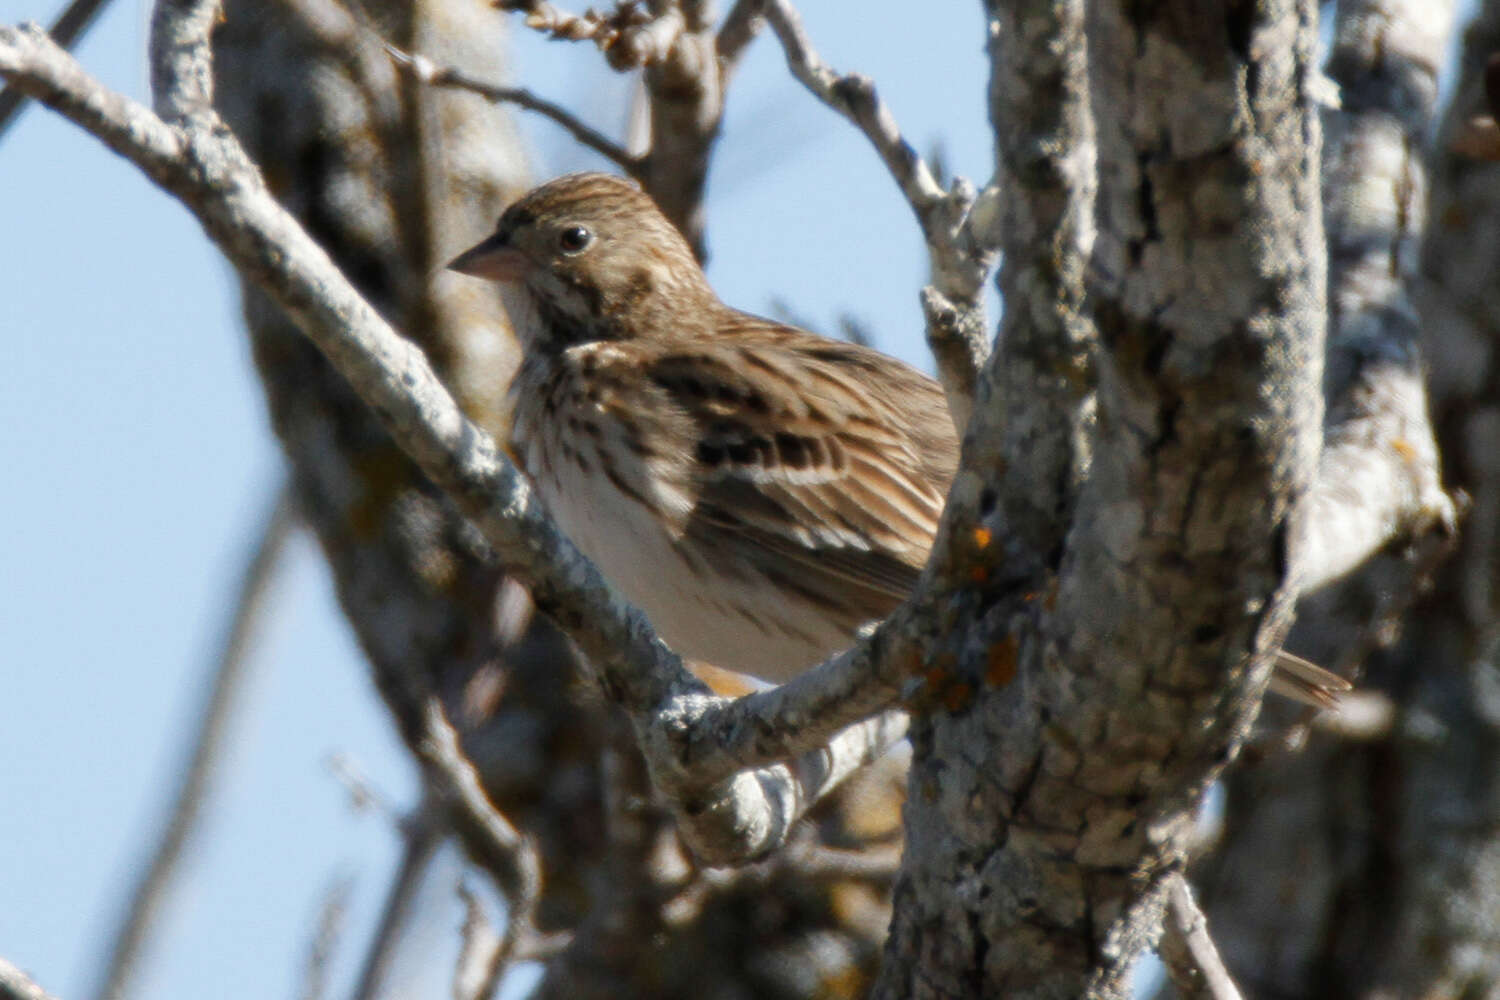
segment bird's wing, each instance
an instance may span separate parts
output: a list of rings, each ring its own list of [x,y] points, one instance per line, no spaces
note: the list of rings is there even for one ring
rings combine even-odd
[[[650,379],[690,421],[696,435],[690,492],[697,499],[686,532],[705,537],[724,532],[809,576],[788,583],[821,588],[825,576],[868,592],[870,600],[893,605],[910,591],[930,548],[956,464],[957,444],[941,390],[933,380],[866,347],[818,337],[740,313],[731,320],[741,335],[713,344],[663,350],[649,366]]]

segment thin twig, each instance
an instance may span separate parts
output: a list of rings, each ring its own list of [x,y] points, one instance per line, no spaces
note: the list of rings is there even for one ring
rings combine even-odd
[[[148,48],[154,109],[168,125],[211,127],[218,121],[213,109],[213,77],[210,35],[222,12],[222,0],[156,0],[152,10]]]
[[[486,972],[475,996],[490,996],[521,944],[534,938],[534,914],[541,895],[541,864],[534,847],[490,801],[481,784],[478,773],[462,749],[457,734],[436,697],[426,699],[426,734],[421,750],[429,771],[429,779],[444,805],[446,813],[464,835],[463,843],[478,855],[486,870],[494,874],[507,902],[506,927],[490,950]]]
[[[1194,899],[1185,877],[1179,872],[1168,877],[1166,911],[1159,953],[1180,996],[1187,1000],[1241,1000],[1241,996],[1222,960],[1208,930],[1206,918]]]
[[[453,994],[456,1000],[482,1000],[492,995],[495,982],[490,980],[495,969],[504,967],[504,960],[498,957],[502,944],[502,936],[496,931],[483,903],[467,882],[460,881],[456,891],[464,908],[464,918],[460,933],[460,949],[453,978]]]
[[[766,0],[737,0],[717,32],[715,46],[720,60],[728,67],[733,67],[765,25],[764,11]]]
[[[53,24],[49,33],[55,43],[68,51],[92,24],[109,0],[73,0]],[[18,119],[18,113],[24,105],[26,98],[16,87],[7,87],[0,91],[0,137],[4,136],[9,127]]]
[[[873,144],[914,211],[930,243],[940,238],[936,214],[947,199],[947,194],[937,183],[927,163],[903,137],[888,106],[878,96],[873,81],[860,74],[838,74],[825,64],[814,48],[798,13],[788,0],[767,0],[763,12],[781,43],[791,73],[822,101],[857,126]]]
[[[542,0],[503,0],[497,5],[502,9],[526,13],[526,26],[556,40],[593,42],[616,70],[635,69],[656,63],[665,58],[678,38],[688,28],[687,19],[680,4],[665,4],[657,14],[647,10],[634,0],[618,3],[612,13],[602,14],[590,9],[580,16]]]
[[[205,697],[198,714],[198,722],[165,825],[145,871],[132,890],[115,933],[95,996],[105,1000],[131,995],[144,946],[159,919],[187,843],[194,830],[213,783],[248,672],[255,635],[263,617],[276,569],[295,521],[290,489],[281,486],[243,573],[230,620],[209,667]]]
[[[335,950],[344,928],[354,881],[346,876],[336,880],[325,892],[313,938],[309,945],[300,994],[301,1000],[321,1000],[326,994]]]
[[[439,66],[424,56],[407,52],[388,42],[383,42],[384,48],[394,62],[410,71],[425,84],[456,89],[475,94],[493,102],[510,103],[538,113],[558,124],[583,145],[597,152],[633,176],[638,176],[642,168],[642,161],[559,105],[535,95],[524,88],[505,87],[480,81],[453,67]]]
[[[813,46],[790,0],[765,0],[762,13],[781,42],[790,72],[824,103],[855,125],[871,142],[912,209],[928,249],[932,285],[922,293],[929,340],[932,344],[954,422],[961,435],[967,426],[978,375],[989,351],[981,288],[997,257],[989,242],[992,226],[972,226],[969,212],[975,206],[976,193],[970,182],[958,177],[947,191],[939,184],[931,168],[903,136],[891,112],[868,77],[860,74],[838,74],[825,64]]]
[[[483,788],[477,771],[460,746],[457,732],[448,720],[437,697],[428,697],[426,709],[426,736],[422,749],[424,761],[433,774],[437,790],[458,821],[483,833],[484,861],[500,861],[485,866],[500,876],[501,888],[509,898],[511,925],[529,926],[532,910],[540,894],[540,865],[533,846],[490,801]]]

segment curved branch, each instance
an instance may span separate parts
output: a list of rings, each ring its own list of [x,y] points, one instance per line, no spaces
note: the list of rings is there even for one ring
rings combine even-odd
[[[1241,995],[1223,962],[1208,929],[1207,920],[1195,900],[1185,877],[1179,872],[1168,877],[1163,937],[1158,950],[1179,996],[1187,1000],[1241,1000]]]
[[[790,0],[766,0],[762,12],[780,41],[790,72],[824,103],[855,125],[871,142],[914,213],[929,251],[932,287],[924,289],[922,301],[928,334],[956,426],[962,435],[972,411],[976,381],[989,351],[981,290],[996,258],[993,225],[974,225],[970,210],[976,208],[976,194],[971,183],[959,177],[948,192],[937,182],[930,167],[903,136],[889,108],[879,96],[871,79],[858,73],[838,74],[825,64],[813,46]]]
[[[71,49],[76,41],[85,33],[109,0],[73,0],[52,25],[49,34],[58,45],[65,49]],[[9,127],[18,119],[20,110],[24,107],[25,96],[17,89],[7,87],[0,91],[0,137],[4,136]]]

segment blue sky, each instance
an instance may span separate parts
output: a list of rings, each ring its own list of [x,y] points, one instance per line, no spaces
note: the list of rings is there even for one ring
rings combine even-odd
[[[0,952],[67,1000],[88,994],[124,891],[151,841],[238,572],[282,467],[248,357],[231,273],[188,215],[122,161],[55,116],[32,107],[0,145],[0,328],[8,363],[0,367],[0,455],[8,488],[0,494],[0,797],[7,813],[0,848]],[[346,994],[399,849],[388,821],[353,809],[326,761],[347,754],[398,807],[410,803],[416,784],[336,608],[315,546],[300,538],[284,564],[219,786],[145,973],[142,996],[258,998],[294,995],[322,897],[339,878],[352,879],[351,908],[336,964],[333,995]],[[710,278],[729,303],[762,312],[777,298],[828,329],[846,309],[865,322],[883,348],[929,369],[916,297],[926,266],[915,224],[867,142],[788,78],[773,38],[757,40],[731,93],[725,134],[709,187]],[[913,17],[909,3],[806,4],[809,31],[831,65],[873,74],[913,143],[925,151],[941,138],[950,166],[979,182],[990,173],[980,4],[946,0]],[[542,93],[575,102],[587,93],[586,115],[608,131],[622,122],[628,92],[588,49],[519,38],[517,75]],[[139,0],[116,0],[77,52],[85,66],[112,87],[145,101],[145,8]],[[601,164],[543,121],[523,119],[534,143],[537,178]],[[430,945],[443,955],[457,922],[445,893],[424,903],[434,917]],[[0,0],[0,24],[56,16],[41,0]],[[446,959],[423,964],[439,974],[413,979],[409,996],[444,996]],[[453,251],[472,243],[493,220],[476,220],[473,231],[450,235]]]

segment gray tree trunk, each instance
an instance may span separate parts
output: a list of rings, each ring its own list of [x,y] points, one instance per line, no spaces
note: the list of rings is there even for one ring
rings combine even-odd
[[[939,546],[1007,539],[1001,573],[957,590],[946,640],[913,720],[907,846],[879,997],[1125,997],[1131,965],[1157,934],[1166,880],[1182,863],[1183,840],[1201,795],[1249,732],[1270,649],[1278,645],[1289,619],[1293,499],[1311,488],[1316,462],[1324,315],[1324,252],[1319,204],[1319,125],[1308,98],[1316,28],[1316,6],[1294,2],[1137,4],[1100,2],[1089,6],[1090,76],[1097,133],[1098,227],[1091,264],[1099,347],[1094,455],[1088,480],[1067,503],[1070,461],[1050,465],[1063,503],[1037,504],[1021,446],[990,467],[983,484],[960,482],[949,504],[964,504],[955,533]],[[1067,4],[1017,4],[991,8],[1017,59]],[[1032,402],[1034,420],[1062,442],[1079,420],[1076,395]],[[1024,325],[1056,291],[1001,276]],[[986,377],[1001,385],[1013,342],[1000,342]],[[1066,95],[1083,53],[1073,46],[1057,68]],[[1041,511],[1040,552],[1026,543]],[[1016,147],[1001,142],[1001,160],[1016,157]]]

